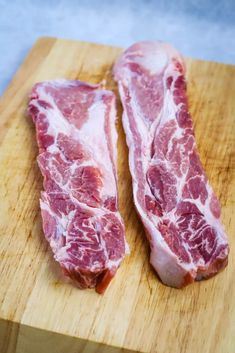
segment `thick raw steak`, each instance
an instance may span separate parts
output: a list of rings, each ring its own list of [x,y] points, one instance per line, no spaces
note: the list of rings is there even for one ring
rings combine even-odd
[[[124,226],[118,210],[116,169],[116,147],[117,135],[115,127],[116,112],[115,107],[115,98],[112,92],[99,89],[99,85],[91,85],[78,81],[55,80],[36,84],[32,91],[29,104],[29,111],[35,124],[39,149],[38,163],[44,178],[44,190],[41,194],[40,202],[44,233],[53,251],[55,259],[59,262],[66,275],[75,280],[79,288],[87,288],[96,287],[97,292],[101,293],[105,290],[120,264],[126,252],[126,245],[124,237]]]
[[[181,287],[191,282],[212,276],[225,267],[227,263],[228,249],[227,238],[219,219],[220,215],[220,205],[209,184],[198,155],[196,147],[191,118],[188,110],[185,79],[185,68],[182,58],[176,50],[169,45],[159,42],[144,42],[135,44],[125,51],[115,65],[114,74],[119,85],[119,89],[124,110],[123,122],[129,149],[129,165],[133,180],[133,187],[134,199],[136,207],[145,227],[151,248],[151,263],[165,284],[176,287]]]

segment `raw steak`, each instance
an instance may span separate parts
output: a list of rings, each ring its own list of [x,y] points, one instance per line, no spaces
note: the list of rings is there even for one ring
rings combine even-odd
[[[118,210],[116,166],[116,147],[117,135],[115,127],[116,112],[115,107],[115,98],[112,92],[99,89],[99,85],[91,85],[78,81],[55,80],[39,83],[34,86],[29,103],[29,111],[36,126],[37,138],[39,149],[38,163],[44,178],[44,190],[41,194],[40,203],[45,236],[53,251],[55,259],[59,262],[65,274],[75,281],[79,288],[87,288],[96,287],[97,292],[101,293],[105,290],[120,264],[127,250],[124,235],[124,226]]]
[[[227,238],[219,219],[220,215],[220,205],[208,181],[199,158],[196,147],[191,118],[188,110],[185,79],[185,66],[182,58],[176,50],[169,45],[159,42],[142,42],[135,44],[125,51],[117,62],[114,68],[114,75],[119,85],[119,89],[124,110],[123,117],[123,123],[129,148],[129,164],[133,182],[133,189],[135,205],[144,225],[151,247],[151,263],[165,284],[175,287],[181,287],[191,282],[212,276],[225,267],[227,263],[228,249]]]

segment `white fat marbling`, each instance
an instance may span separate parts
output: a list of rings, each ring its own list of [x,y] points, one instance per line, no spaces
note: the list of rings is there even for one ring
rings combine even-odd
[[[162,72],[164,68],[167,64],[168,60],[166,53],[160,50],[157,49],[149,52],[147,57],[136,57],[135,61],[147,69],[151,75],[157,74]]]

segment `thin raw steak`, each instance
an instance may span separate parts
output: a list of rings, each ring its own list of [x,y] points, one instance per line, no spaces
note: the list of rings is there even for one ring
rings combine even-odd
[[[115,107],[115,98],[112,92],[99,89],[99,85],[91,85],[78,81],[55,80],[36,84],[32,91],[29,104],[29,111],[35,124],[39,149],[38,163],[44,178],[44,190],[41,194],[40,203],[45,236],[53,251],[55,259],[59,262],[66,275],[75,280],[79,288],[89,288],[96,287],[97,292],[101,293],[105,290],[120,264],[126,252],[126,245],[124,237],[124,226],[118,210],[116,166],[116,147],[117,135],[115,127],[116,112]]]
[[[207,278],[215,274],[226,266],[228,254],[228,245],[226,235],[219,219],[220,215],[220,205],[208,181],[199,158],[187,103],[185,77],[185,66],[182,58],[176,50],[169,45],[159,42],[144,42],[135,44],[125,51],[115,65],[114,74],[119,85],[119,89],[124,110],[123,122],[129,149],[129,164],[133,182],[133,189],[135,205],[144,225],[151,247],[151,263],[165,284],[175,287],[181,287],[196,280]]]

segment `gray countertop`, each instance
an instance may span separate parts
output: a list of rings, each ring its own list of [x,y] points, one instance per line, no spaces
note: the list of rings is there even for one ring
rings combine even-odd
[[[78,1],[72,0],[28,0],[22,1],[18,0],[6,1],[0,0],[0,41],[2,52],[0,59],[0,95],[1,95],[36,39],[41,36],[54,36],[102,43],[126,47],[136,41],[146,39],[159,39],[170,42],[184,55],[203,59],[235,64],[235,0],[180,0],[174,1],[164,0],[131,0]]]

